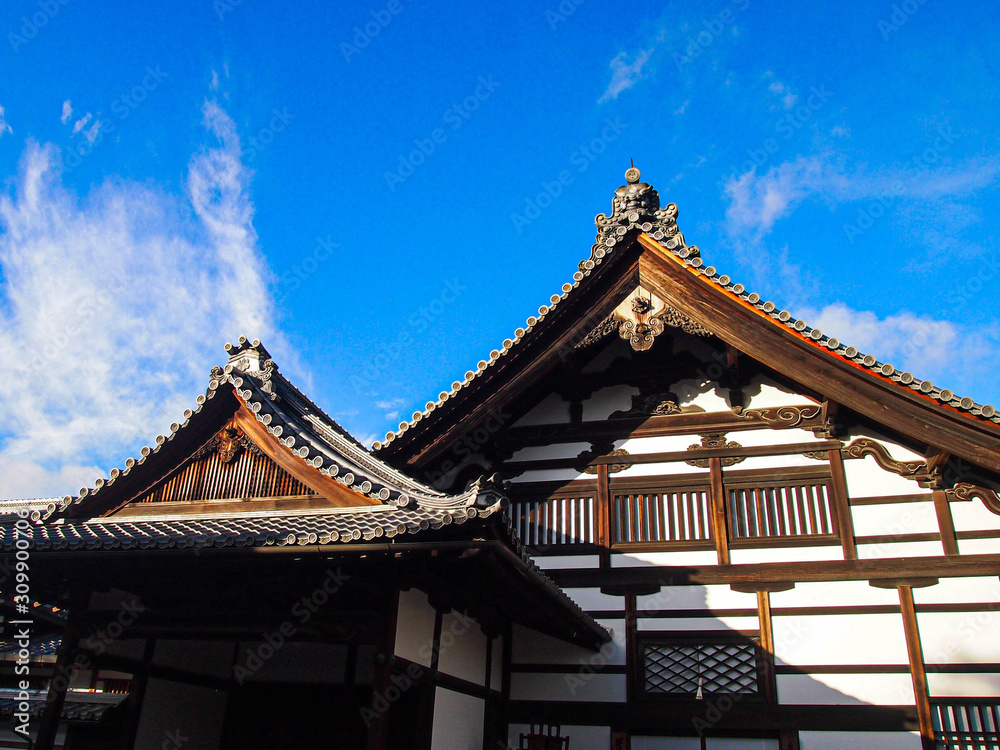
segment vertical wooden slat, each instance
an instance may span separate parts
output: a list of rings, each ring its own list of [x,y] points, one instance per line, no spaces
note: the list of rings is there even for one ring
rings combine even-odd
[[[725,490],[722,473],[721,459],[717,457],[709,458],[711,484],[710,499],[712,514],[714,538],[719,564],[728,565],[730,561],[729,542],[727,527]]]
[[[832,497],[832,507],[834,523],[840,536],[844,557],[848,560],[856,559],[857,555],[852,515],[850,508],[843,458],[839,450],[833,449],[828,452],[831,471],[831,481],[830,486]]]
[[[900,603],[913,687],[919,723],[923,750],[935,750],[934,732],[923,655],[911,586],[898,586]]]
[[[946,555],[959,555],[959,548],[949,501],[945,492],[939,490],[933,492],[933,500],[938,522],[943,550]]]

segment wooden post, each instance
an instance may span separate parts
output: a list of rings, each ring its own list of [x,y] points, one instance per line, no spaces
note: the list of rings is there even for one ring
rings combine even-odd
[[[719,565],[730,565],[730,558],[725,489],[723,481],[721,459],[720,457],[709,458],[711,488],[710,489],[710,501],[712,513],[713,533]]]
[[[123,750],[131,750],[134,745],[139,724],[144,696],[148,680],[148,672],[153,658],[156,642],[154,638],[148,638],[145,645],[141,669],[136,671],[129,686],[128,695],[126,699],[126,714],[121,737]],[[238,643],[234,650],[238,647]]]
[[[774,640],[773,636],[771,610],[768,590],[759,590],[757,596],[760,639],[759,644],[763,661],[764,672],[763,677],[763,694],[766,701],[772,704],[777,704],[777,694],[775,668]]]
[[[831,472],[832,500],[839,533],[843,549],[844,559],[849,560],[857,559],[857,555],[853,524],[842,454],[839,449],[833,449],[828,452]]]
[[[943,549],[945,555],[959,555],[958,543],[947,494],[941,490],[933,491],[933,500],[937,517]]]
[[[601,568],[610,567],[610,555],[612,528],[611,508],[608,465],[600,463],[597,467],[597,489],[596,506],[598,543],[600,550]]]
[[[69,619],[63,633],[54,670],[49,685],[46,701],[40,721],[38,733],[32,750],[52,750],[56,739],[66,695],[73,669],[73,664],[79,641],[79,629],[74,619],[75,606],[70,612]]]
[[[643,690],[642,682],[644,674],[644,666],[641,662],[641,655],[638,642],[637,619],[637,608],[636,595],[633,591],[625,594],[625,623],[626,643],[627,701],[630,705],[642,694]]]
[[[375,665],[372,692],[372,709],[377,715],[368,728],[367,742],[366,746],[367,750],[387,750],[387,737],[391,705],[387,710],[379,711],[379,703],[385,700],[386,689],[391,685],[395,639],[398,614],[399,586],[390,586],[384,613],[385,620],[377,648],[380,659]]]
[[[923,750],[935,750],[936,746],[923,656],[912,590],[911,586],[901,585],[898,589],[906,641]]]

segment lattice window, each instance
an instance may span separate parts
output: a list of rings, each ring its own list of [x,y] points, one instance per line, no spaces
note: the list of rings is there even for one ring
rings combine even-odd
[[[938,748],[942,750],[1000,750],[1000,701],[979,702],[971,701],[959,703],[937,703],[932,706],[932,717]]]
[[[703,694],[722,693],[754,695],[759,694],[758,663],[757,646],[752,642],[706,643],[695,644],[655,642],[648,642],[643,645],[644,686],[645,692],[697,697],[699,691]]]
[[[711,539],[710,528],[708,494],[707,488],[692,488],[637,494],[615,494],[613,504],[613,515],[615,523],[614,542],[657,542],[702,541]]]
[[[734,488],[729,491],[730,523],[733,539],[746,538],[752,539],[797,536],[825,536],[835,533],[827,485],[819,482],[797,484]]]

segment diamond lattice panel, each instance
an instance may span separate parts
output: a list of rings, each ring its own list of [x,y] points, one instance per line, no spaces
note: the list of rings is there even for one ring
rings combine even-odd
[[[645,663],[645,688],[647,692],[655,692],[677,694],[695,694],[700,686],[705,693],[738,693],[745,694],[757,692],[757,662],[755,648],[751,643],[689,645],[647,644],[644,649]]]

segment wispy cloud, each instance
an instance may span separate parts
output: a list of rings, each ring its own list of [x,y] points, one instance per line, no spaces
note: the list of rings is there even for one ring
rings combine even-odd
[[[7,122],[5,118],[5,111],[3,106],[0,106],[0,137],[8,133],[12,133],[13,131],[11,127]]]
[[[0,199],[0,350],[10,364],[0,394],[0,496],[63,494],[94,482],[94,467],[118,463],[177,418],[204,386],[209,366],[221,358],[220,344],[243,333],[266,339],[271,350],[286,348],[271,322],[273,305],[267,286],[269,273],[258,246],[249,194],[250,173],[240,161],[240,144],[233,121],[213,100],[204,104],[204,123],[212,141],[189,160],[186,194],[174,196],[153,186],[110,178],[83,197],[72,193],[60,182],[58,149],[29,142],[10,193]]]
[[[90,121],[92,117],[91,113],[88,112],[85,116],[79,119],[74,123],[72,131],[72,135],[75,135],[81,131]]]
[[[73,109],[70,100],[65,100],[62,106],[62,113],[60,118],[61,124],[67,124],[73,113]]]
[[[610,66],[612,73],[612,78],[607,88],[599,99],[600,104],[617,98],[620,93],[633,87],[642,77],[642,71],[650,57],[652,50],[642,49],[635,53],[631,63],[625,62],[629,54],[623,51],[610,61]]]

